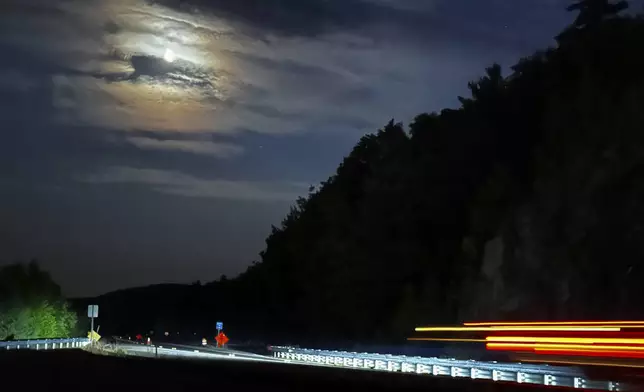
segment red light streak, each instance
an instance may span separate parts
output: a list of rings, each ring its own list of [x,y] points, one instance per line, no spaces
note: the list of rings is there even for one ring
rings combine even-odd
[[[517,343],[557,343],[580,344],[624,344],[628,345],[637,344],[644,344],[644,339],[618,338],[606,338],[584,337],[536,337],[514,336],[489,336],[484,340],[491,342],[499,342],[508,343],[512,342]]]
[[[621,358],[644,359],[644,352],[615,351],[605,350],[554,350],[536,349],[534,352],[541,355],[568,355],[575,356],[598,357]]]
[[[466,322],[462,325],[472,327],[479,326],[613,326],[636,327],[640,327],[644,328],[644,321],[559,321],[555,322],[547,321],[541,322]]]
[[[496,351],[525,351],[543,355],[565,355],[578,356],[601,357],[626,358],[644,358],[644,346],[634,346],[592,345],[554,344],[533,344],[511,343],[486,343],[486,349]]]
[[[533,326],[489,326],[487,327],[418,327],[414,330],[418,332],[478,332],[501,331],[555,331],[560,332],[564,331],[587,332],[619,332],[621,327],[613,326]]]

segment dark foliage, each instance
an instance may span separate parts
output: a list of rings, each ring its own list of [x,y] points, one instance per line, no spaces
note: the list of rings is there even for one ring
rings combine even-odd
[[[66,337],[79,334],[76,329],[77,315],[69,309],[68,305],[61,296],[60,287],[53,281],[48,273],[40,269],[36,261],[26,264],[14,264],[0,268],[0,340]]]

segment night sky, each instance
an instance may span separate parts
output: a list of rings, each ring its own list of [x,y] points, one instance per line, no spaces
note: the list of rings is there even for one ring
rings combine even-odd
[[[467,95],[467,82],[478,77],[494,61],[508,66],[537,49],[554,43],[551,38],[573,19],[560,0],[15,0],[0,1],[0,109],[2,136],[0,149],[0,264],[37,258],[70,296],[93,295],[124,287],[165,282],[211,281],[223,274],[234,276],[257,258],[272,224],[278,225],[297,196],[306,194],[308,187],[328,178],[361,135],[376,130],[393,117],[408,123],[417,113],[457,106],[456,95]]]

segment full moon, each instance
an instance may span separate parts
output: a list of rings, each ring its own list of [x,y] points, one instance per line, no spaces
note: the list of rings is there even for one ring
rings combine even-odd
[[[176,57],[175,53],[170,49],[166,49],[163,57],[166,62],[171,63],[174,61],[175,61]]]

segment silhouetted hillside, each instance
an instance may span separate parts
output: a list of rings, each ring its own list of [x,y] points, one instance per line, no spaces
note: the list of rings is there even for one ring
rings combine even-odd
[[[461,107],[417,116],[408,128],[393,121],[374,134],[364,136],[329,179],[295,204],[280,226],[273,228],[260,259],[238,278],[201,286],[159,286],[109,294],[98,299],[110,330],[208,328],[221,318],[241,336],[282,341],[288,339],[300,342],[401,341],[417,324],[454,322],[478,318],[550,319],[569,318],[626,318],[643,316],[644,281],[644,110],[644,19],[640,16],[616,16],[624,5],[611,6],[609,2],[585,0],[570,8],[580,13],[575,23],[557,37],[558,45],[520,60],[505,75],[499,65],[490,66],[483,77],[469,85],[471,97],[460,97]]]

